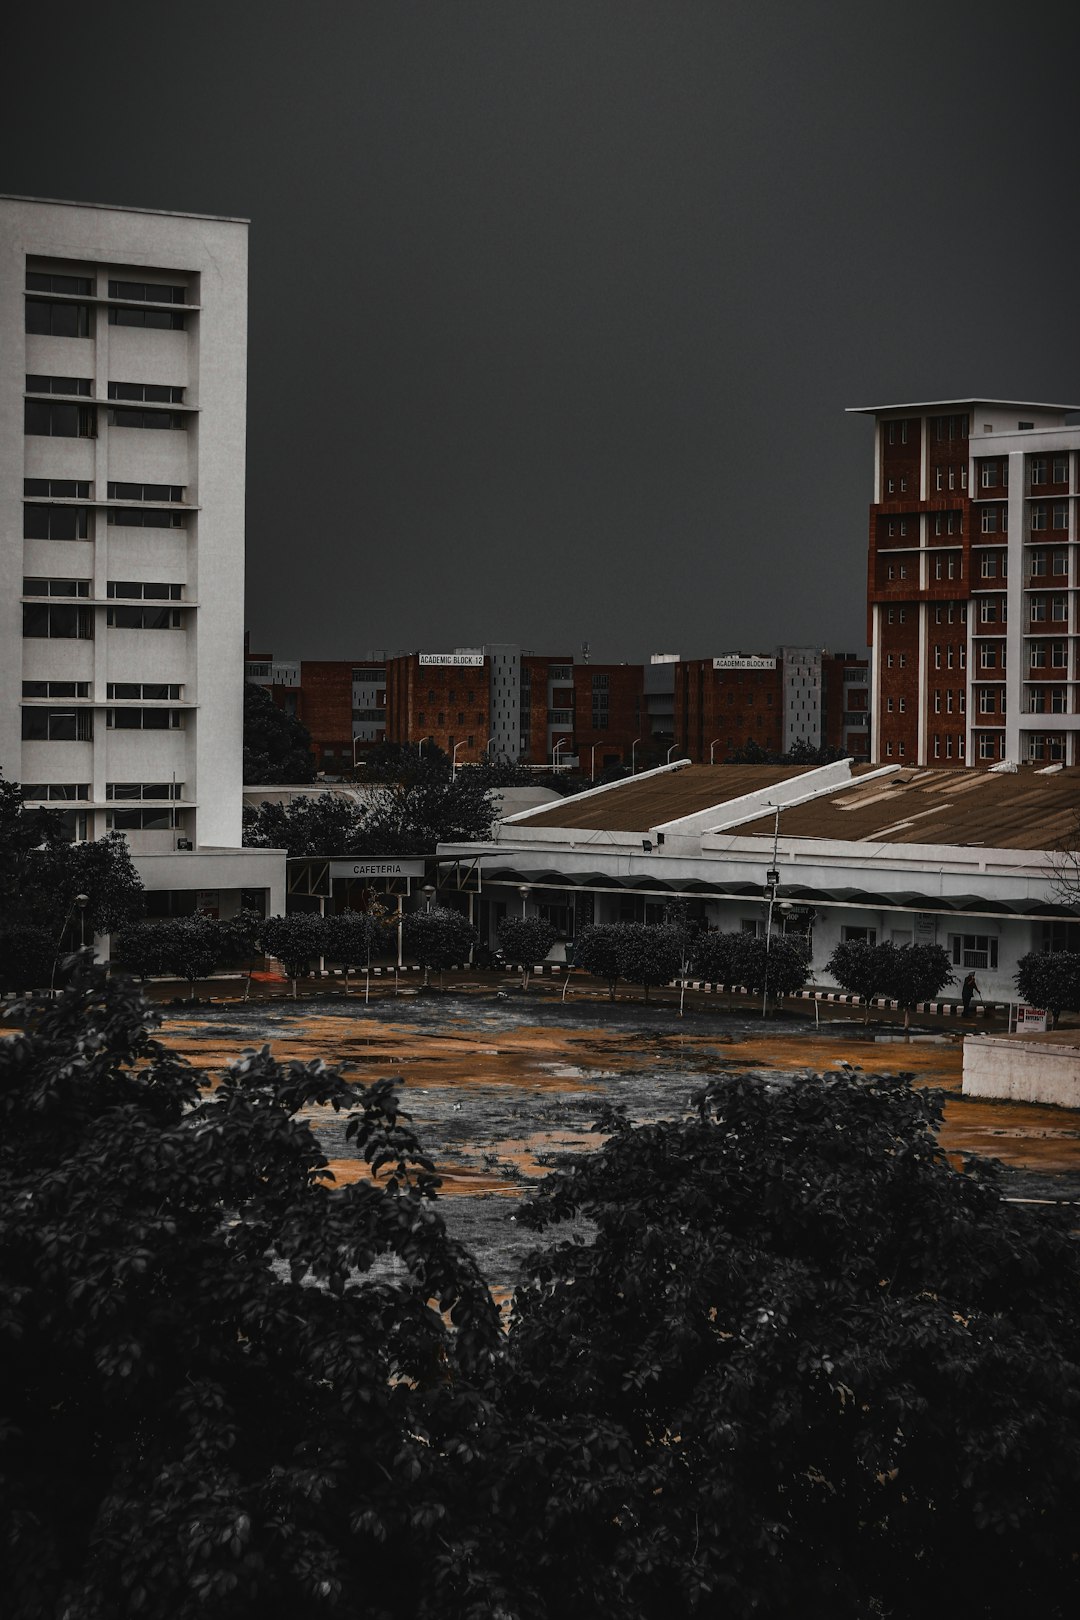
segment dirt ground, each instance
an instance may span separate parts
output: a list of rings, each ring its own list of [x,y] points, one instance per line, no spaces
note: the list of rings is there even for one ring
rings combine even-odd
[[[381,996],[365,1007],[363,997],[267,1002],[168,1011],[162,1037],[212,1078],[244,1048],[268,1043],[277,1057],[340,1063],[353,1080],[392,1077],[442,1178],[443,1211],[450,1227],[470,1247],[493,1283],[512,1284],[520,1256],[530,1244],[513,1219],[520,1200],[562,1153],[587,1150],[599,1140],[590,1127],[604,1102],[619,1101],[635,1120],[678,1115],[705,1079],[732,1068],[796,1075],[848,1063],[873,1072],[913,1072],[920,1082],[947,1091],[943,1144],[952,1152],[981,1154],[1002,1161],[1009,1196],[1040,1199],[1080,1198],[1080,1114],[1050,1107],[968,1101],[960,1095],[963,1028],[903,1030],[834,1008],[816,1024],[813,1010],[760,1019],[747,1009],[699,1001],[680,1019],[673,1007],[580,998],[562,1004],[549,985],[525,995],[488,986],[441,995]],[[367,1173],[344,1141],[344,1123],[328,1109],[309,1114],[339,1183]]]

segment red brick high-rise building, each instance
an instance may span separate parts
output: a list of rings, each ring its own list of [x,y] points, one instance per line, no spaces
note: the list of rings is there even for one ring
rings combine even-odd
[[[999,760],[1076,762],[1080,726],[1076,540],[1080,430],[1065,420],[1078,407],[969,399],[859,409],[875,418],[875,467],[868,550],[868,636],[872,646],[873,752],[878,761],[993,763]]]

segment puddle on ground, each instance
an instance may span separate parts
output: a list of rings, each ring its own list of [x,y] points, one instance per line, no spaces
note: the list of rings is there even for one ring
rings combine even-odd
[[[487,992],[475,997],[448,996],[408,1002],[261,1004],[166,1017],[160,1038],[212,1078],[244,1049],[268,1044],[277,1059],[339,1063],[358,1085],[387,1074],[400,1086],[404,1108],[440,1173],[444,1215],[457,1236],[471,1248],[492,1282],[512,1282],[520,1253],[533,1241],[510,1220],[519,1201],[563,1153],[592,1150],[600,1140],[591,1127],[604,1103],[620,1102],[634,1121],[680,1114],[708,1078],[750,1069],[792,1077],[848,1064],[866,1072],[903,1072],[946,1093],[942,1143],[952,1155],[979,1154],[1001,1160],[1011,1196],[1080,1198],[1080,1120],[1062,1110],[1015,1103],[978,1102],[961,1097],[962,1033],[888,1030],[847,1019],[761,1019],[715,1007],[680,1020],[671,1009],[587,1003],[577,1007],[496,1000]],[[345,1121],[328,1108],[307,1110],[339,1185],[369,1173],[345,1139]]]

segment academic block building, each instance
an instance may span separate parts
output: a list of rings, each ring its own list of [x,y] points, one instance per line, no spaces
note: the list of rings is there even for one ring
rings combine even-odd
[[[872,646],[873,748],[875,759],[916,764],[1080,763],[1080,623],[1078,619],[1077,510],[1080,434],[1073,406],[966,399],[859,409],[875,419],[874,498],[869,512],[868,635]]]

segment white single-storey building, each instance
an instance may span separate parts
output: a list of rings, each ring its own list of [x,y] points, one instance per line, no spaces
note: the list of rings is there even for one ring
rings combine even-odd
[[[724,930],[794,930],[810,937],[813,982],[830,984],[824,967],[836,943],[849,938],[942,944],[949,951],[958,980],[974,969],[984,999],[1017,999],[1014,976],[1018,959],[1031,950],[1080,946],[1080,905],[1060,893],[1061,851],[1077,845],[1080,769],[953,769],[858,766],[847,760],[817,768],[677,763],[507,818],[489,843],[439,846],[439,886],[448,898],[467,894],[485,942],[494,945],[500,919],[518,910],[547,917],[567,942],[591,921],[658,920],[675,900],[703,925]]]

